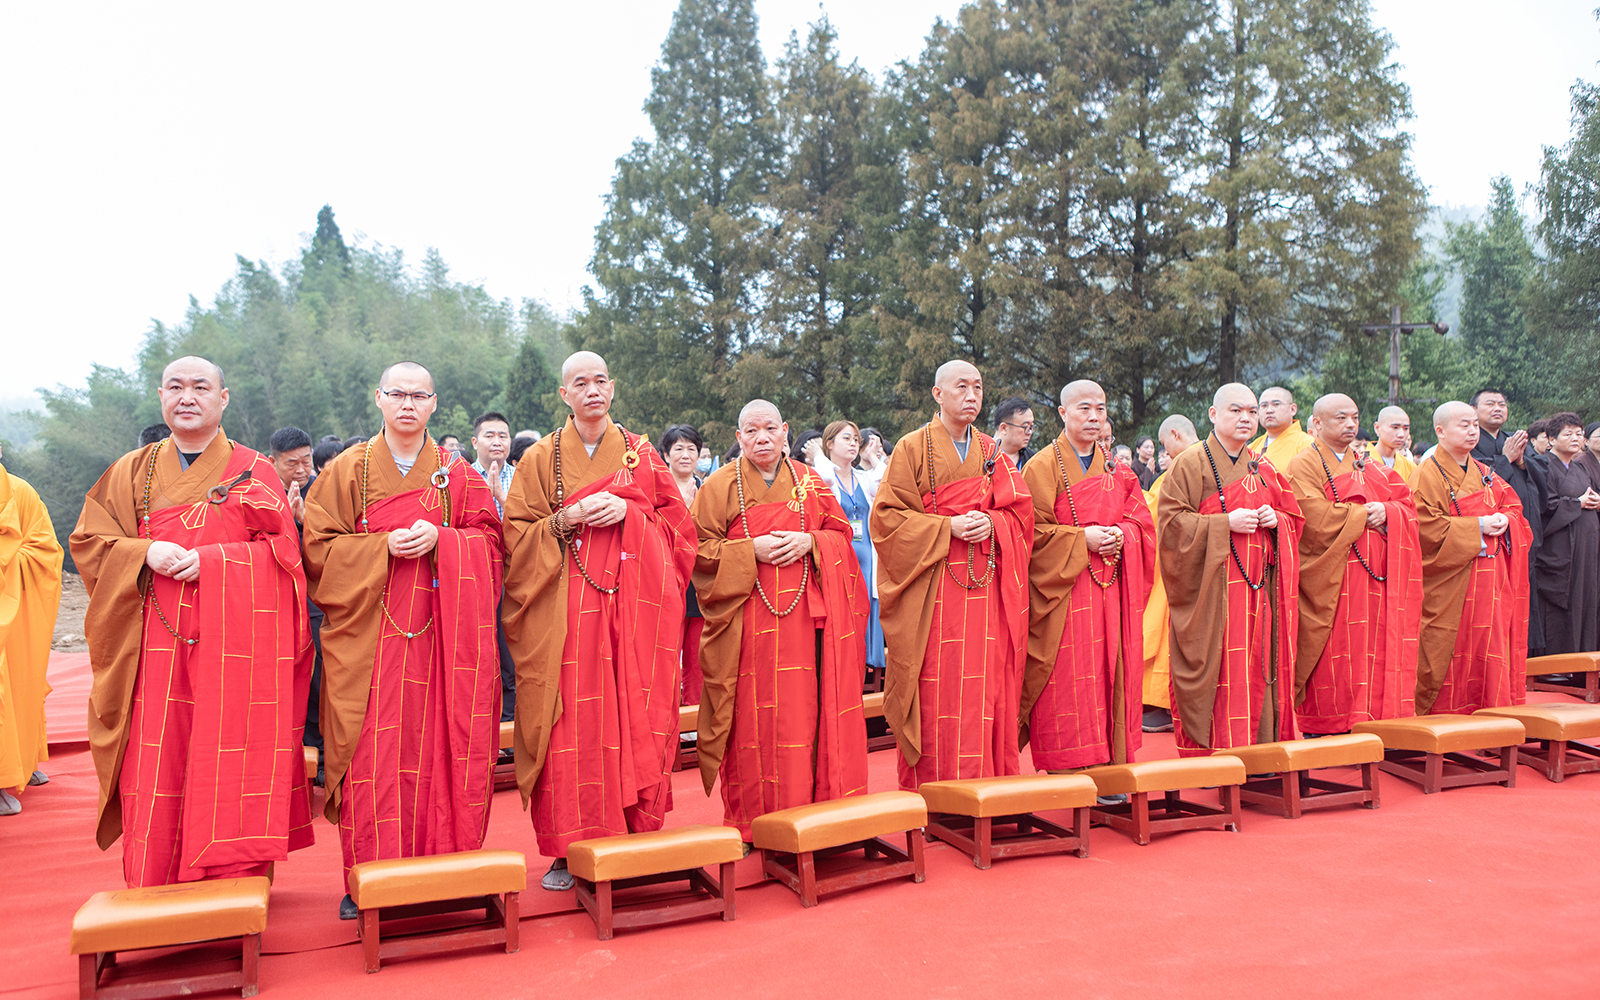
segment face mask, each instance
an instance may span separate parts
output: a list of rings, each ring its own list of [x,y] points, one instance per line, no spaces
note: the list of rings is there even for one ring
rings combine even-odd
[[[703,458],[698,461],[696,467],[696,471],[702,474],[710,473],[712,466],[711,458]]]

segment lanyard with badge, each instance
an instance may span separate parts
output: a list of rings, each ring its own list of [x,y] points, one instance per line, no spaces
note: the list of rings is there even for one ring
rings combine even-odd
[[[845,485],[837,470],[835,470],[835,479],[839,486],[841,504],[847,515],[847,520],[851,527],[853,536],[853,542],[859,542],[865,539],[865,518],[857,513],[855,501],[855,491],[846,489]]]

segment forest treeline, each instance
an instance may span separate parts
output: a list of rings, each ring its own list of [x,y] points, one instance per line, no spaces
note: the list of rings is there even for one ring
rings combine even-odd
[[[956,356],[981,366],[990,403],[1018,394],[1036,401],[1042,436],[1054,433],[1052,394],[1068,379],[1092,377],[1106,387],[1120,439],[1151,429],[1170,411],[1199,418],[1220,381],[1285,382],[1304,397],[1339,389],[1371,409],[1387,391],[1387,342],[1358,333],[1400,302],[1408,320],[1429,320],[1449,272],[1461,276],[1459,330],[1407,337],[1402,368],[1408,397],[1458,398],[1488,378],[1501,384],[1521,421],[1551,408],[1600,406],[1592,370],[1600,264],[1600,114],[1595,87],[1574,87],[1572,142],[1546,152],[1532,222],[1508,180],[1495,181],[1483,220],[1450,228],[1431,254],[1420,237],[1429,207],[1409,157],[1410,97],[1366,3],[1336,0],[978,0],[930,30],[922,54],[877,76],[842,58],[826,17],[791,39],[770,67],[758,43],[752,0],[681,0],[644,103],[653,131],[618,158],[580,309],[560,318],[536,300],[515,304],[453,279],[436,251],[412,268],[396,250],[347,243],[327,206],[297,261],[245,261],[210,304],[148,331],[134,371],[97,366],[85,386],[49,391],[29,448],[6,450],[6,464],[41,488],[62,533],[71,528],[84,490],[157,414],[153,383],[172,356],[200,353],[223,365],[231,392],[228,433],[258,448],[279,425],[346,436],[376,429],[370,391],[382,366],[405,357],[429,366],[441,392],[436,432],[466,433],[475,412],[504,409],[515,427],[549,428],[558,417],[552,368],[576,346],[604,353],[621,382],[615,414],[639,432],[689,421],[725,448],[739,405],[757,395],[775,400],[795,427],[846,416],[895,434],[926,419],[932,369]],[[1420,438],[1432,405],[1415,406]]]

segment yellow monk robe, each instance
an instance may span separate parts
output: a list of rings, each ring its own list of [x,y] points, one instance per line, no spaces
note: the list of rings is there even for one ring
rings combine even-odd
[[[1288,469],[1292,459],[1303,450],[1311,446],[1315,439],[1302,428],[1299,420],[1292,420],[1283,432],[1268,446],[1265,433],[1250,442],[1249,447],[1277,470],[1281,472]]]
[[[1414,488],[1414,477],[1418,467],[1410,458],[1403,454],[1395,454],[1392,469],[1408,486]],[[1382,464],[1382,460],[1373,451],[1371,460]]]
[[[1143,637],[1144,667],[1142,691],[1143,704],[1170,710],[1170,644],[1169,625],[1170,617],[1165,584],[1159,569],[1159,549],[1150,567],[1151,588],[1143,616]],[[1162,473],[1152,484],[1151,489],[1145,494],[1149,512],[1154,520],[1166,474]]]
[[[962,461],[942,424],[934,422],[904,436],[894,450],[871,512],[871,534],[883,561],[880,573],[880,615],[887,651],[884,715],[898,738],[900,787],[914,790],[922,781],[1019,774],[1018,713],[1028,634],[1028,571],[1033,529],[1033,506],[1021,475],[1009,461],[1001,460],[994,440],[972,428],[968,453]],[[974,545],[950,536],[949,517],[978,509],[990,515],[995,532]]]
[[[27,483],[0,468],[0,688],[0,789],[22,789],[39,763],[47,758],[44,703],[50,688],[46,681],[48,658],[61,595],[63,555],[47,511],[36,491]]]

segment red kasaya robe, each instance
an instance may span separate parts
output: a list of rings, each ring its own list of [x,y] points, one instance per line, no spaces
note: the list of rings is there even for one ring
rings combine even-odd
[[[1438,451],[1419,466],[1413,482],[1417,503],[1425,585],[1415,705],[1417,714],[1470,714],[1480,708],[1520,704],[1525,701],[1529,587],[1528,560],[1533,536],[1513,487],[1475,459],[1469,458],[1466,470]],[[1498,537],[1481,535],[1477,518],[1503,512],[1510,522],[1507,531]]]
[[[1294,738],[1294,720],[1291,706],[1298,616],[1298,542],[1304,523],[1287,479],[1245,447],[1235,460],[1213,434],[1201,446],[1188,449],[1170,466],[1159,502],[1157,524],[1161,567],[1171,609],[1171,678],[1176,745],[1181,756],[1207,756],[1212,750]],[[1248,533],[1231,532],[1222,500],[1227,511],[1271,505],[1277,514],[1277,526]]]
[[[913,790],[924,781],[1017,774],[1020,770],[1017,720],[1028,637],[1028,571],[1034,516],[1031,498],[1019,472],[1009,461],[1001,461],[994,440],[972,429],[966,460],[961,460],[944,425],[935,421],[903,437],[893,452],[871,514],[871,533],[882,563],[880,574],[880,619],[886,640],[885,716],[896,735],[901,757],[898,770],[901,788]],[[990,537],[974,545],[950,535],[949,518],[978,509],[990,515],[995,530]],[[991,553],[995,561],[992,577],[987,570]]]
[[[1129,468],[1116,466],[1097,444],[1087,470],[1064,435],[1031,459],[1022,473],[1032,498],[1035,518],[1030,574],[1030,640],[1020,706],[1022,724],[1021,745],[1031,745],[1033,765],[1042,770],[1059,771],[1105,763],[1127,763],[1142,743],[1143,617],[1155,556],[1154,523],[1137,478]],[[1117,526],[1124,532],[1124,545],[1116,562],[1088,550],[1084,527]]]
[[[1320,440],[1291,459],[1289,476],[1306,521],[1300,544],[1300,614],[1296,661],[1296,713],[1301,731],[1315,734],[1346,733],[1359,721],[1413,716],[1422,592],[1422,566],[1412,492],[1399,473],[1347,450],[1342,459]],[[1368,528],[1366,503],[1383,503],[1386,521],[1382,528]]]
[[[326,616],[322,632],[324,663],[322,715],[329,819],[338,822],[345,870],[365,861],[449,853],[480,848],[488,823],[501,696],[495,617],[500,590],[502,551],[499,520],[488,485],[466,464],[427,440],[410,472],[402,477],[381,432],[366,444],[346,450],[323,470],[306,502],[305,545],[314,599]],[[436,549],[422,557],[405,559],[388,554],[388,533],[410,527],[419,519],[438,526]],[[445,466],[442,490],[433,476]]]
[[[275,471],[265,456],[231,442],[220,432],[186,470],[170,441],[143,448],[115,462],[90,492],[70,545],[92,602],[86,621],[95,676],[90,705],[90,732],[102,789],[98,840],[104,849],[123,834],[124,880],[132,887],[259,874],[313,840],[301,749],[306,701],[313,658],[298,535]],[[200,577],[189,583],[149,572],[143,565],[151,541],[171,542],[200,552]],[[144,505],[147,478],[150,500],[147,520]]]
[[[648,441],[610,423],[590,457],[570,417],[563,429],[528,449],[520,463],[505,505],[509,569],[504,619],[518,669],[517,741],[518,778],[543,856],[564,858],[572,841],[660,829],[672,806],[671,767],[677,752],[681,638],[686,590],[696,547],[688,511],[665,463]],[[570,543],[562,545],[549,523],[556,511],[555,456],[557,434],[561,445],[562,505],[570,509],[586,497],[607,491],[627,502],[625,518],[613,526],[580,528]]]
[[[706,622],[700,659],[705,679],[697,729],[699,766],[707,795],[720,773],[726,825],[737,827],[748,842],[753,819],[767,812],[867,792],[866,740],[862,693],[869,594],[851,545],[852,529],[832,491],[814,471],[790,459],[782,462],[770,487],[747,458],[714,472],[695,497],[694,514],[700,540],[694,582]],[[782,568],[755,560],[753,539],[772,531],[809,531],[814,544],[810,555]],[[736,477],[742,473],[747,508],[741,518]]]

